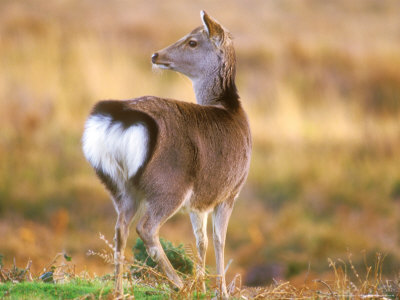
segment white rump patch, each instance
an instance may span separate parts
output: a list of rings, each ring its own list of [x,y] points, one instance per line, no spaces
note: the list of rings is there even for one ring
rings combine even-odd
[[[149,135],[147,127],[141,123],[134,124],[125,129],[121,122],[112,122],[111,116],[97,115],[91,115],[88,119],[85,125],[82,141],[83,145],[83,151],[86,158],[94,168],[99,169],[106,174],[111,177],[114,182],[119,185],[126,181],[137,173],[138,169],[144,164],[148,151]]]

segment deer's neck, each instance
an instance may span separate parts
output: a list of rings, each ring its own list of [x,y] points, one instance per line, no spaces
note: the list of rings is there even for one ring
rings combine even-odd
[[[240,104],[239,98],[236,87],[235,82],[235,78],[234,69],[227,69],[221,68],[221,70],[213,72],[213,73],[193,80],[193,85],[196,97],[197,103],[201,105],[221,105],[226,108],[233,109],[237,108]]]

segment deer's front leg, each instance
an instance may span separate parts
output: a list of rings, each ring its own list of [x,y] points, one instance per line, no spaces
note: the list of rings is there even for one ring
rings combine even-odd
[[[202,285],[203,292],[206,292],[206,288],[204,279],[205,273],[205,261],[207,248],[208,244],[207,229],[207,224],[208,212],[191,212],[190,217],[193,229],[196,239],[196,244],[198,253],[199,263],[197,267],[197,272],[198,280],[200,280]]]
[[[226,287],[224,267],[224,251],[225,243],[227,228],[229,220],[233,207],[233,203],[227,202],[222,202],[216,206],[213,212],[213,238],[216,260],[217,275],[218,275],[217,281],[217,285],[220,289],[221,295],[224,298],[228,298],[228,295]]]

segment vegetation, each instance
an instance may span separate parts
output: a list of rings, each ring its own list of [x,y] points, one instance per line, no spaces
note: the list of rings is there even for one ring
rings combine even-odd
[[[186,254],[182,244],[176,247],[171,242],[164,239],[160,237],[160,242],[162,247],[165,252],[167,257],[171,263],[174,268],[181,273],[189,275],[193,274],[193,261]],[[155,268],[156,264],[149,256],[147,252],[144,243],[139,237],[132,249],[134,255],[134,259],[138,262],[145,264],[150,267]],[[141,274],[140,272],[136,272],[133,270],[139,277]]]
[[[16,284],[9,282],[4,284],[0,285],[0,297],[10,299],[73,299],[87,295],[93,295],[97,297],[105,296],[110,293],[111,287],[104,288],[102,285],[90,283],[80,282],[77,284],[73,282],[62,284],[55,284],[39,282],[24,282]]]
[[[228,285],[229,292],[234,298],[255,299],[319,299],[323,298],[346,299],[398,299],[400,295],[400,280],[382,280],[382,265],[384,258],[381,254],[376,254],[374,265],[370,266],[366,265],[367,272],[365,276],[361,275],[353,264],[350,255],[346,262],[341,260],[337,261],[329,260],[329,266],[333,276],[333,280],[319,280],[305,281],[302,285],[297,287],[286,281],[277,281],[266,287],[250,288],[242,285],[241,277],[238,273]],[[49,271],[44,270],[42,275],[38,277],[32,276],[29,262],[27,267],[23,269],[13,265],[11,269],[0,268],[0,297],[10,299],[111,299],[113,290],[113,277],[109,275],[98,277],[90,278],[87,273],[76,274],[72,259],[68,259],[59,253],[48,267]],[[214,296],[218,286],[210,286],[206,294],[202,293],[195,274],[184,277],[184,288],[179,291],[171,289],[165,276],[152,268],[142,266],[140,277],[132,277],[128,271],[124,279],[125,285],[125,298],[129,299],[133,295],[138,299],[208,299]],[[99,256],[107,261],[110,255],[109,250],[104,250]],[[130,264],[130,269],[134,268],[138,269],[137,260]],[[43,275],[49,273],[53,276],[50,283]],[[213,276],[207,275],[206,281],[211,281]],[[25,276],[21,277],[22,272]]]
[[[113,237],[115,214],[108,196],[82,155],[80,141],[84,121],[93,104],[99,99],[124,99],[149,94],[194,101],[191,84],[184,77],[168,72],[158,75],[151,72],[150,56],[154,51],[167,45],[200,24],[199,11],[204,8],[230,29],[235,37],[238,60],[237,85],[251,123],[254,147],[251,169],[247,183],[235,206],[228,231],[225,260],[234,259],[227,272],[228,281],[239,280],[236,274],[241,273],[243,285],[255,285],[251,279],[257,267],[272,271],[261,282],[271,290],[297,291],[315,279],[326,281],[335,293],[334,280],[327,258],[346,261],[349,253],[353,253],[353,266],[358,270],[360,278],[366,278],[368,266],[374,265],[376,251],[386,255],[381,271],[382,281],[395,282],[399,276],[400,254],[400,155],[400,58],[399,54],[400,2],[367,0],[307,1],[272,1],[256,0],[229,2],[229,9],[217,1],[182,2],[177,0],[151,2],[140,0],[126,2],[84,1],[0,1],[0,248],[3,265],[20,264],[32,259],[31,272],[41,274],[50,257],[62,249],[75,258],[76,274],[86,270],[91,277],[112,273],[112,265],[85,254],[89,248],[101,252],[104,243],[97,238],[97,232]],[[187,215],[177,215],[163,226],[160,235],[175,243],[195,244]],[[366,291],[358,281],[346,278],[347,282],[353,282],[360,293]],[[207,256],[211,275],[213,253],[211,244]],[[271,278],[291,283],[279,288]],[[134,245],[136,237],[133,229],[128,244]],[[324,283],[315,283],[313,290],[323,289]],[[343,291],[349,286],[341,285]]]
[[[15,299],[75,299],[109,299],[112,294],[113,282],[110,281],[104,282],[97,280],[79,280],[66,283],[60,283],[56,284],[40,282],[24,282],[16,284],[10,282],[0,285],[0,298],[4,298],[12,300]],[[167,299],[161,292],[157,293],[154,289],[140,287],[130,290],[126,289],[126,295],[133,295],[138,299]]]

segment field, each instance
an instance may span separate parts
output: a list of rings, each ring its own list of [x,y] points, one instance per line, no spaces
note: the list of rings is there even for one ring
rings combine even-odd
[[[383,281],[397,282],[400,274],[400,16],[400,2],[387,0],[324,1],[320,0],[244,1],[150,1],[2,0],[0,5],[0,251],[5,266],[10,267],[14,260],[19,267],[32,260],[32,272],[38,275],[57,253],[64,252],[73,257],[77,273],[84,271],[94,277],[111,273],[113,267],[96,256],[86,256],[87,250],[100,251],[106,246],[99,236],[100,232],[112,241],[116,214],[107,194],[83,156],[80,141],[84,122],[93,104],[100,99],[127,99],[145,95],[152,95],[194,101],[191,82],[181,75],[170,72],[155,73],[151,70],[151,53],[170,44],[200,24],[199,11],[203,8],[233,32],[238,60],[237,85],[251,124],[254,146],[250,175],[235,207],[228,230],[226,260],[232,260],[227,273],[229,283],[240,273],[244,286],[268,286],[276,281],[289,281],[294,289],[321,279],[327,283],[336,278],[331,261],[350,263],[363,279],[380,252],[384,257],[379,273]],[[193,245],[194,240],[188,215],[178,214],[161,229],[161,236],[178,244]],[[213,273],[214,253],[210,244],[206,262]],[[128,244],[132,246],[137,237],[133,229]],[[349,276],[358,281],[354,272],[348,272]]]

